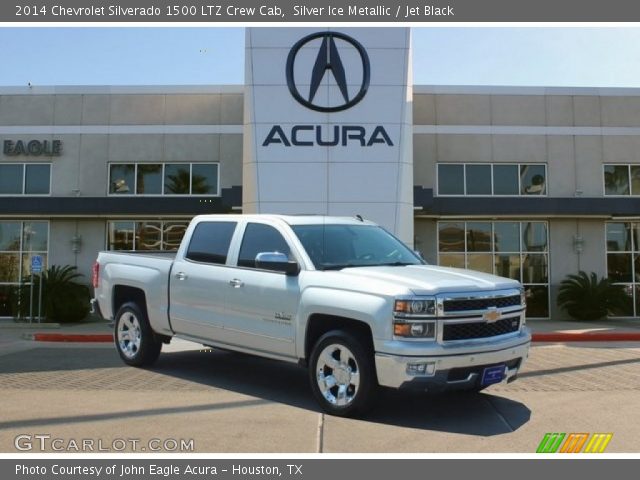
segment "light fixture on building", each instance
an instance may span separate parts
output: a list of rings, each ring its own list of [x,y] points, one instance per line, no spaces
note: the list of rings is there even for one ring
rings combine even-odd
[[[573,237],[573,244],[574,252],[578,254],[582,253],[584,246],[584,241],[583,237],[579,234],[575,234]]]
[[[71,239],[71,248],[73,253],[76,254],[80,252],[82,243],[82,239],[80,235],[74,235]]]

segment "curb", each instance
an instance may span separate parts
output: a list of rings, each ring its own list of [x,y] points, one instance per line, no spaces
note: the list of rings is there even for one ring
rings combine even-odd
[[[80,343],[78,342],[89,343],[112,343],[114,340],[112,334],[74,334],[52,333],[33,333],[35,334],[29,335],[33,341],[48,342],[73,342]]]
[[[532,341],[535,342],[619,342],[627,342],[640,341],[640,332],[618,332],[586,333],[550,332],[548,333],[536,333],[532,334]]]
[[[536,333],[532,334],[532,342],[538,342],[629,342],[640,341],[640,332],[578,333],[548,332],[550,333]],[[42,342],[74,342],[97,343],[112,343],[114,339],[112,334],[75,334],[53,333],[35,333],[33,334],[25,334],[24,338]]]

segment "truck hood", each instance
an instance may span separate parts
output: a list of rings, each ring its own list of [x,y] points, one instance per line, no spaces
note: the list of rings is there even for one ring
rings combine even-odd
[[[390,283],[397,287],[403,287],[418,295],[431,295],[439,293],[452,292],[485,291],[512,288],[517,288],[521,285],[514,280],[476,271],[427,265],[413,265],[409,266],[381,266],[345,268],[339,272],[345,276],[361,277],[364,283],[368,279],[374,279]]]

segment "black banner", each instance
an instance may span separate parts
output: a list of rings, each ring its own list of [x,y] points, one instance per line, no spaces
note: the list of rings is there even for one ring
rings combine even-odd
[[[410,0],[392,1],[337,0],[306,2],[299,0],[272,0],[263,2],[252,0],[213,1],[197,0],[82,0],[17,0],[0,4],[0,22],[63,22],[67,23],[90,22],[110,23],[121,22],[198,22],[239,23],[270,22],[303,23],[312,22],[335,23],[382,22],[386,23],[417,22],[633,22],[640,21],[640,3],[625,0],[611,0],[604,2],[597,0],[488,0],[436,0],[414,1]]]
[[[586,480],[608,478],[631,478],[636,477],[640,461],[633,459],[568,459],[563,456],[562,460],[545,458],[537,459],[423,459],[391,459],[387,460],[367,459],[293,459],[289,460],[275,459],[178,459],[174,460],[156,459],[117,459],[50,459],[0,460],[0,478],[7,480],[30,479],[100,480],[151,479],[168,479],[189,478],[225,480],[251,478],[262,480],[277,479],[316,480],[358,478],[371,480],[443,478],[453,479],[491,478],[496,480],[513,478],[538,480],[554,478]]]

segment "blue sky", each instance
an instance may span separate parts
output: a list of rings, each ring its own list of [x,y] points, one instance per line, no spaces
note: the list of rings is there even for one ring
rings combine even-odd
[[[119,28],[74,28],[46,27],[42,28],[0,28],[0,47],[3,52],[0,85],[62,85],[241,84],[244,80],[244,29],[220,27],[200,28],[157,28],[151,27]],[[413,28],[414,80],[416,84],[449,85],[502,85],[640,87],[640,28],[554,27],[513,27],[501,28],[460,27],[456,28]]]

